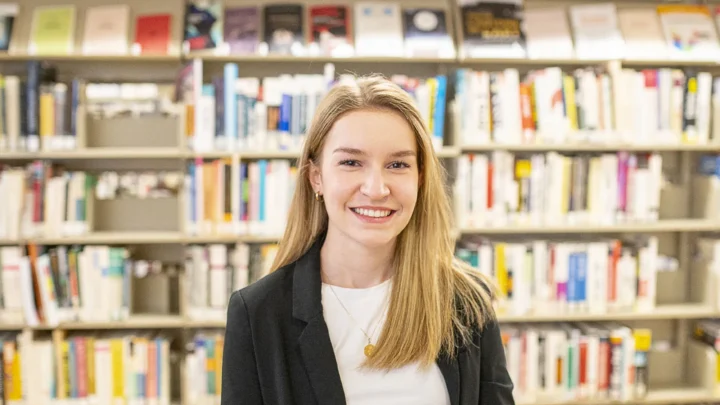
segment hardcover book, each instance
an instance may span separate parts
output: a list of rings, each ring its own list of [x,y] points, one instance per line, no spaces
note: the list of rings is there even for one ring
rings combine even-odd
[[[35,8],[33,14],[32,26],[29,44],[29,50],[30,54],[38,55],[45,54],[71,54],[74,50],[75,14],[75,5],[63,5],[61,6],[44,6]]]
[[[265,6],[264,11],[264,39],[267,44],[271,54],[276,54],[295,55],[300,53],[304,44],[303,31],[304,33],[303,10],[303,6],[298,4],[275,4]]]
[[[335,55],[341,53],[351,52],[352,41],[351,34],[352,30],[350,24],[350,13],[347,6],[324,6],[314,5],[310,7],[310,22],[311,26],[310,35],[310,43],[318,47],[317,52],[322,55]]]
[[[250,54],[256,52],[259,41],[259,9],[256,7],[231,7],[225,9],[224,22],[224,41],[228,46],[230,54]]]
[[[110,5],[108,6],[99,6],[88,8],[86,12],[83,42],[83,53],[88,54],[123,54],[127,53],[128,45],[129,5]]]
[[[186,9],[184,39],[188,44],[190,50],[215,49],[222,40],[222,3],[215,0],[190,0],[187,4]]]
[[[138,16],[136,21],[135,44],[139,45],[141,54],[167,54],[169,49],[170,41],[170,34],[171,14],[156,14],[154,15],[144,15]]]
[[[396,56],[403,53],[403,39],[401,9],[399,3],[389,2],[363,2],[355,4],[355,41],[357,54],[365,56]]]
[[[522,27],[524,8],[521,0],[503,1],[489,1],[481,0],[461,7],[461,21],[464,40],[463,49],[465,56],[474,57],[500,57],[521,58],[526,56],[526,37]]]
[[[448,32],[446,16],[446,12],[442,9],[422,8],[403,9],[404,31],[404,37],[407,56],[448,57],[452,57],[454,54],[453,42]]]

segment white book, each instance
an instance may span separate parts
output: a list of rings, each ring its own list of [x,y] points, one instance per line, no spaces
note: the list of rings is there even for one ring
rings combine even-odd
[[[571,26],[574,34],[575,52],[578,59],[598,60],[621,59],[625,57],[625,44],[619,28],[615,3],[604,3],[573,5],[569,7]]]
[[[720,57],[720,46],[715,25],[709,9],[706,5],[676,4],[665,4],[657,6],[657,10],[671,59],[717,61]]]
[[[98,54],[102,55],[115,54],[127,54],[128,50],[128,39],[130,8],[127,4],[96,6],[90,7],[86,10],[83,41],[83,54]]]
[[[402,54],[404,45],[400,4],[392,2],[360,2],[355,4],[354,13],[355,17],[355,44],[356,54],[360,56],[391,56]]]
[[[569,25],[565,8],[561,7],[530,9],[525,11],[523,23],[526,39],[527,54],[528,58],[565,59],[570,59],[574,57],[574,49]]]
[[[620,30],[625,41],[627,59],[634,60],[652,59],[655,60],[665,60],[668,56],[668,51],[661,28],[657,12],[654,8],[622,8],[618,10],[618,18]]]

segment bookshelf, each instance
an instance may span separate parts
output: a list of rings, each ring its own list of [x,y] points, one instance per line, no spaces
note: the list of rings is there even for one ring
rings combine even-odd
[[[610,398],[577,398],[561,391],[558,395],[527,397],[518,377],[518,404],[696,404],[720,401],[719,382],[713,378],[718,359],[712,347],[698,343],[691,337],[697,321],[720,318],[720,282],[698,247],[699,239],[720,235],[720,218],[706,218],[696,212],[697,197],[694,175],[701,155],[720,155],[720,131],[710,128],[711,139],[699,143],[651,138],[638,143],[620,135],[599,141],[575,138],[573,133],[552,143],[539,138],[529,142],[502,141],[464,142],[458,102],[448,93],[442,143],[435,152],[448,170],[450,186],[460,178],[459,162],[466,156],[504,156],[516,159],[553,153],[564,156],[600,156],[627,153],[637,157],[652,154],[662,158],[662,175],[656,219],[631,219],[606,223],[564,218],[554,222],[508,215],[502,223],[475,222],[474,215],[456,225],[458,246],[468,243],[512,244],[540,240],[574,244],[656,237],[658,255],[677,264],[654,274],[654,295],[650,309],[612,308],[597,312],[553,307],[514,312],[512,298],[499,316],[503,329],[523,331],[529,325],[540,328],[566,323],[614,323],[652,332],[652,344],[648,354],[649,389],[645,395],[618,400]],[[85,336],[115,336],[125,345],[138,342],[145,350],[169,350],[165,360],[170,368],[168,402],[186,405],[198,403],[198,395],[213,396],[198,390],[187,378],[198,373],[198,354],[212,345],[217,350],[225,323],[223,305],[210,305],[227,297],[210,297],[210,285],[198,296],[198,279],[208,275],[183,268],[205,249],[224,245],[225,266],[249,272],[247,282],[262,274],[280,234],[276,227],[261,227],[254,233],[250,223],[241,230],[217,227],[208,233],[188,221],[188,207],[198,202],[184,191],[188,183],[183,183],[179,194],[157,198],[116,198],[100,201],[91,191],[85,199],[88,231],[72,234],[0,235],[0,249],[31,245],[57,247],[89,246],[123,248],[135,267],[122,291],[126,296],[109,298],[110,311],[127,312],[102,319],[63,320],[60,313],[56,324],[30,323],[0,306],[0,339],[13,336],[27,350],[49,350],[67,340],[83,345]],[[327,64],[334,64],[335,76],[348,72],[429,78],[445,74],[451,83],[457,69],[494,72],[516,69],[521,78],[530,72],[555,67],[566,73],[594,66],[599,72],[668,68],[687,69],[719,75],[720,59],[706,60],[607,58],[602,59],[477,57],[458,52],[453,57],[258,55],[233,55],[215,51],[184,52],[183,39],[184,0],[141,1],[124,0],[130,7],[130,36],[134,32],[136,16],[163,12],[171,15],[170,38],[167,55],[87,55],[81,53],[86,10],[93,5],[114,4],[111,0],[75,0],[74,54],[31,55],[28,50],[33,9],[39,6],[67,4],[56,0],[24,0],[15,22],[9,52],[0,54],[0,74],[26,77],[28,61],[44,61],[56,67],[59,81],[68,82],[78,77],[89,83],[153,82],[172,90],[182,68],[194,62],[202,66],[202,81],[206,84],[223,75],[227,63],[239,65],[239,77],[273,77],[289,74],[322,75]],[[183,103],[173,102],[164,113],[134,118],[98,118],[89,111],[90,103],[78,103],[75,147],[59,150],[0,150],[0,167],[22,167],[37,161],[55,162],[73,172],[179,172],[187,176],[191,164],[225,161],[234,170],[242,163],[293,161],[299,154],[297,147],[220,150],[193,150],[185,124],[190,116]],[[401,7],[438,7],[447,11],[446,27],[457,45],[464,42],[459,1],[401,0]],[[580,4],[571,0],[526,1],[526,9]],[[656,7],[658,1],[615,2],[617,8]],[[248,248],[247,262],[233,263],[236,252]],[[226,0],[225,6],[249,5],[249,0]],[[146,270],[152,262],[162,268],[156,272]],[[451,189],[456,205],[462,195]],[[711,109],[711,123],[718,119]],[[304,16],[306,30],[310,21]]]

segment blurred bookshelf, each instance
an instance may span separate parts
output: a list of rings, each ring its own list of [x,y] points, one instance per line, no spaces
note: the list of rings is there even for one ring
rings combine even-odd
[[[25,0],[0,5],[7,43],[0,42],[0,359],[0,404],[16,405],[127,401],[188,405],[219,402],[226,306],[231,293],[265,276],[274,257],[297,179],[297,161],[317,103],[334,83],[354,80],[352,74],[382,73],[410,93],[423,114],[437,157],[446,170],[455,216],[456,255],[496,281],[500,292],[497,309],[517,404],[720,404],[720,383],[717,378],[720,323],[720,56],[714,3],[705,6],[646,0],[627,2],[426,0],[280,3],[233,0],[189,3],[185,1]],[[288,16],[291,43],[276,43],[264,37],[266,18]],[[708,37],[682,47],[665,33],[690,23]],[[190,17],[217,18],[209,34],[199,35]]]

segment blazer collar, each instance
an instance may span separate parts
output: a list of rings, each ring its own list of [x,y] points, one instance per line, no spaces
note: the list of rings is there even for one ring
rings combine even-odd
[[[328,405],[345,404],[346,400],[333,349],[326,323],[322,314],[320,263],[320,249],[324,241],[324,234],[317,239],[306,253],[296,262],[293,272],[293,315],[296,319],[303,320],[306,324],[298,339],[299,347],[312,388],[315,394],[318,405]]]
[[[323,314],[321,289],[322,285],[320,269],[320,251],[325,239],[325,234],[321,234],[304,255],[296,261],[293,272],[293,317],[307,323],[298,339],[301,354],[314,392],[319,405],[333,405],[346,403],[344,392],[327,326],[324,320]],[[460,405],[460,370],[457,356],[442,355],[437,358],[437,363],[446,383],[452,405]]]

